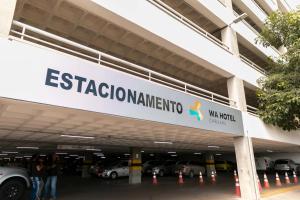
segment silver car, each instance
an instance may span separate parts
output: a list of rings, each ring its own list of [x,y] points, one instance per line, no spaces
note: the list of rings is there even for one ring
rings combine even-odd
[[[201,165],[203,164],[197,161],[180,161],[176,163],[175,172],[175,174],[179,174],[180,172],[181,171],[183,175],[188,176],[192,178],[195,176],[193,175],[198,175],[201,171],[202,175],[204,175],[206,171],[205,169],[206,168]]]
[[[102,174],[103,179],[104,178],[108,178],[115,179],[118,177],[124,177],[129,176],[129,170],[128,161],[122,161],[120,162],[119,162],[110,166],[110,167],[105,168]]]
[[[275,163],[274,167],[275,171],[287,172],[291,172],[296,170],[297,168],[297,166],[293,160],[287,159],[278,159],[280,160],[276,160]]]
[[[0,199],[3,200],[17,200],[21,199],[26,189],[30,187],[31,183],[30,179],[26,170],[22,168],[10,167],[0,167]]]

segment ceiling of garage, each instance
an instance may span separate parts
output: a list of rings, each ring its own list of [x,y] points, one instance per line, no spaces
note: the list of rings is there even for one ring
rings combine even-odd
[[[78,145],[91,146],[112,151],[128,151],[128,147],[143,147],[143,149],[151,149],[151,151],[166,151],[170,150],[183,151],[199,151],[234,152],[233,138],[227,134],[217,133],[198,129],[172,125],[148,121],[139,120],[78,110],[17,101],[13,100],[0,99],[0,148],[12,150],[19,146],[29,146],[38,147],[41,149],[52,150],[57,148],[57,145]],[[300,148],[283,143],[254,139],[253,144],[256,152],[265,152],[268,150],[290,152],[300,151]],[[61,137],[62,134],[85,136],[91,136],[95,139],[85,139]],[[174,144],[155,144],[154,141],[168,141]],[[221,147],[219,148],[208,148],[212,145]]]
[[[65,0],[18,0],[14,19],[44,30],[64,37],[80,43],[127,60],[165,74],[215,92],[227,96],[226,79],[219,75],[168,50],[158,44],[155,44],[133,33],[107,21],[100,17],[92,14],[81,8]],[[183,7],[182,11],[201,22],[201,26],[205,29],[213,29],[214,25],[200,15],[194,12],[190,12]],[[180,8],[185,5],[180,5]]]

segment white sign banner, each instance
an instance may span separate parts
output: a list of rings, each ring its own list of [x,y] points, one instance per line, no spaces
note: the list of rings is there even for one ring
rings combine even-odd
[[[1,54],[0,61],[1,65],[0,70],[1,77],[0,82],[0,96],[3,97],[59,106],[90,111],[159,122],[196,128],[240,135],[243,134],[243,129],[241,111],[187,94],[137,77],[78,58],[41,47],[34,46],[20,42],[1,39],[0,42]]]

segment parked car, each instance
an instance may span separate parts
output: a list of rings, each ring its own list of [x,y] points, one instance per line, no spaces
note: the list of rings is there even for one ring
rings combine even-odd
[[[216,170],[221,171],[231,171],[235,169],[236,169],[236,164],[230,161],[217,161],[216,160],[215,165]]]
[[[275,161],[275,168],[274,166],[275,171],[282,172],[291,172],[296,170],[297,168],[297,166],[293,160],[287,159],[280,159]]]
[[[27,169],[12,167],[0,167],[0,199],[3,200],[17,200],[21,199],[26,189],[26,188],[30,188],[31,184],[31,182],[28,174],[26,170]]]
[[[201,162],[197,161],[180,161],[176,163],[175,170],[175,174],[177,174],[181,171],[183,175],[193,177],[196,173],[197,175],[201,172],[204,175],[206,171],[205,169],[206,168],[202,166]]]
[[[145,161],[147,162],[143,163],[142,168],[142,173],[147,174],[151,174],[152,172],[153,167],[161,164],[163,162],[159,160],[148,160],[150,161]]]
[[[176,163],[176,161],[172,160],[168,160],[163,163],[163,164],[156,166],[152,168],[152,172],[154,172],[160,176],[163,177],[161,176],[169,175],[173,173],[174,167]]]
[[[257,157],[259,158],[255,158],[256,170],[259,171],[272,171],[274,168],[274,162],[270,159],[272,158],[266,157]]]
[[[129,170],[128,161],[121,161],[116,163],[111,165],[111,166],[104,169],[102,175],[103,178],[108,178],[115,179],[119,177],[124,177],[129,176]]]

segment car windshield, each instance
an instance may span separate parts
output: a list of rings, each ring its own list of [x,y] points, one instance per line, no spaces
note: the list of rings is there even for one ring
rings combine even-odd
[[[274,163],[277,164],[288,164],[288,161],[286,160],[278,160]]]

